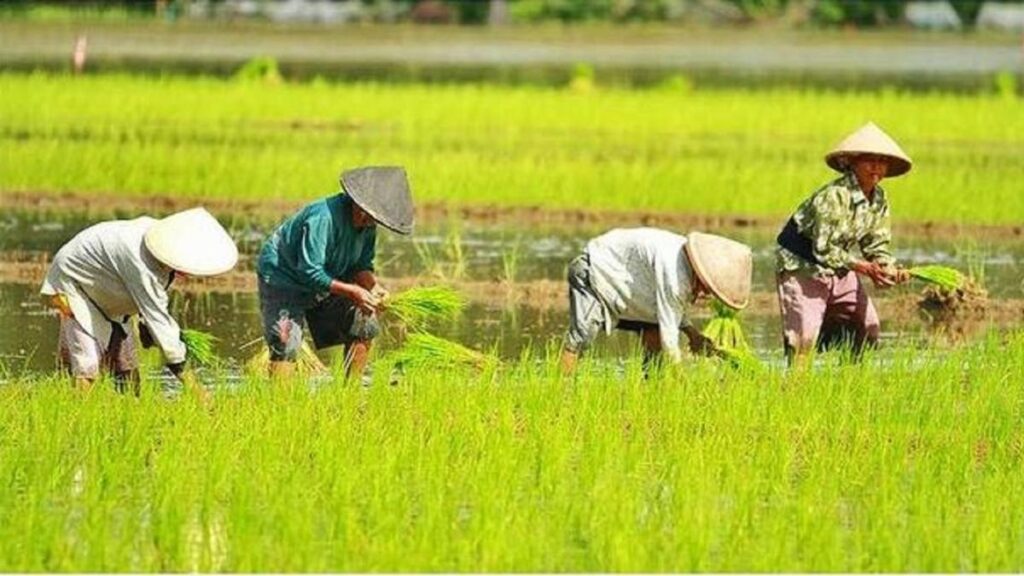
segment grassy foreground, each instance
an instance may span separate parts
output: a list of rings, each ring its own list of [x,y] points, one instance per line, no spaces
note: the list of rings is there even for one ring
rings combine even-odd
[[[397,163],[408,167],[417,200],[454,204],[534,205],[554,208],[785,216],[816,187],[833,177],[820,158],[844,135],[871,118],[895,136],[917,163],[911,175],[888,183],[895,220],[1001,224],[1019,223],[1024,206],[1018,183],[1024,180],[1024,119],[1018,98],[980,95],[906,94],[884,89],[871,93],[838,93],[792,89],[691,91],[679,85],[658,90],[547,89],[474,86],[278,84],[178,78],[150,79],[116,75],[94,77],[0,74],[0,191],[83,192],[131,196],[158,195],[204,199],[312,199],[336,190],[336,173],[344,166]]]
[[[274,389],[253,381],[235,393],[221,391],[209,412],[190,400],[166,401],[148,389],[140,401],[100,391],[85,399],[52,381],[22,381],[0,387],[0,571],[713,571],[1020,571],[1024,566],[1024,510],[1011,504],[1024,498],[1024,399],[1019,392],[1019,375],[1024,372],[1024,335],[1016,333],[947,354],[906,350],[890,364],[822,368],[813,378],[775,373],[756,378],[708,365],[696,365],[683,379],[664,376],[644,382],[634,359],[621,377],[588,365],[575,383],[558,382],[552,361],[524,361],[487,378],[433,371],[412,374],[399,386]]]

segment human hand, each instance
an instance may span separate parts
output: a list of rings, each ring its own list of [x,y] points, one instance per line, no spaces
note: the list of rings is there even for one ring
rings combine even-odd
[[[368,314],[373,314],[381,303],[381,299],[370,291],[355,284],[350,284],[346,295],[359,309]]]
[[[691,352],[696,355],[711,356],[717,350],[714,344],[710,339],[694,329],[686,332],[689,340],[689,348]]]
[[[905,283],[909,281],[911,277],[909,271],[906,269],[897,267],[893,267],[891,271],[891,275],[893,279],[896,284],[900,284]]]
[[[895,285],[896,281],[884,267],[875,262],[859,261],[852,266],[851,268],[855,273],[866,276],[871,279],[876,287],[882,289]]]
[[[382,304],[388,300],[390,296],[390,292],[379,283],[376,283],[371,290],[371,294],[377,297]]]

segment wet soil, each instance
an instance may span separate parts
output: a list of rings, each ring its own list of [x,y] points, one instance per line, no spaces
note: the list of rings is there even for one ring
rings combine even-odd
[[[506,223],[522,227],[545,226],[568,230],[589,230],[613,226],[653,226],[684,230],[700,229],[725,231],[738,229],[770,232],[778,229],[786,215],[697,214],[639,211],[614,211],[550,208],[538,206],[507,206],[488,204],[458,206],[430,202],[418,204],[416,216],[419,224],[443,223],[455,220],[481,224]],[[231,200],[153,195],[133,197],[110,193],[91,194],[42,191],[6,191],[0,198],[0,210],[17,210],[41,213],[78,214],[96,219],[133,214],[163,215],[202,204],[212,211],[228,216],[260,221],[274,222],[295,211],[310,200]],[[940,238],[954,236],[970,236],[995,240],[1024,238],[1024,224],[1010,225],[975,225],[925,221],[921,222],[898,222],[893,225],[895,235],[918,238]]]
[[[441,281],[431,276],[404,276],[400,277],[382,277],[381,282],[394,292],[413,287],[432,284],[447,284],[460,291],[473,303],[496,309],[524,307],[547,311],[567,309],[567,288],[564,281],[547,279],[512,282],[477,280],[455,280]],[[922,321],[928,324],[936,324],[934,314],[922,312],[922,303],[930,292],[926,288],[923,292],[912,286],[874,294],[873,299],[881,317],[904,324]],[[945,318],[946,324],[955,326],[959,323],[994,323],[1004,325],[1024,323],[1024,299],[1017,298],[989,299],[982,305],[977,302],[958,309],[955,317]],[[187,293],[251,294],[257,292],[256,275],[250,270],[236,270],[211,278],[187,278],[175,282],[174,289]],[[37,252],[13,253],[0,253],[0,283],[39,285],[49,265],[48,257]],[[779,313],[777,295],[769,290],[752,293],[750,306],[743,312],[744,316],[775,316]]]

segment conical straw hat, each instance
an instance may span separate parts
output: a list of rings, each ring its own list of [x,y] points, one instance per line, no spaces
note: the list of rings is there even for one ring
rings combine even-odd
[[[413,231],[414,213],[410,187],[404,169],[400,167],[365,167],[342,172],[340,179],[342,187],[357,205],[372,216],[378,223],[400,234],[407,235]]]
[[[752,267],[752,253],[748,246],[724,237],[692,231],[687,237],[685,249],[692,267],[701,282],[722,302],[728,306],[738,310],[748,306],[751,289]]]
[[[198,207],[171,215],[158,221],[145,233],[144,242],[149,251],[161,262],[174,270],[197,276],[210,276],[229,271],[238,261],[238,249],[226,231],[206,209]]]
[[[869,122],[842,140],[831,152],[825,156],[826,164],[836,170],[842,172],[848,168],[850,158],[859,154],[867,153],[881,155],[887,157],[889,165],[887,176],[892,177],[907,173],[911,169],[912,161],[908,156],[892,138],[872,122]]]

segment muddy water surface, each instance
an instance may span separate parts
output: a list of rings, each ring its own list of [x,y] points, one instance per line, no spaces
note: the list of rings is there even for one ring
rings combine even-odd
[[[561,285],[567,263],[581,250],[588,238],[603,230],[532,227],[527,229],[505,224],[463,222],[457,225],[437,223],[422,227],[412,239],[381,232],[377,261],[381,276],[403,286],[421,282],[449,281],[468,286],[490,286],[486,291],[475,289],[469,309],[459,322],[437,328],[436,333],[479,348],[494,348],[504,357],[516,357],[525,346],[540,349],[557,344],[565,328],[567,306]],[[36,296],[45,261],[69,238],[92,222],[81,218],[12,212],[0,213],[0,263],[24,263],[19,277],[0,277],[0,361],[9,370],[46,370],[53,367],[57,321]],[[962,237],[934,239],[898,238],[897,256],[903,263],[938,263],[983,272],[989,292],[997,301],[1014,302],[1024,298],[1024,242],[1014,238],[988,242]],[[243,359],[257,352],[259,343],[244,349],[241,345],[260,339],[258,301],[250,286],[233,292],[175,291],[173,309],[186,326],[210,331],[221,338],[220,352],[227,357]],[[773,299],[773,235],[764,231],[732,230],[726,233],[755,247],[755,304],[744,316],[745,330],[760,354],[766,358],[779,358],[779,323]],[[895,302],[901,298],[912,305],[912,294],[905,290],[894,296],[881,294],[877,301],[884,317],[884,337],[889,340],[921,340],[927,336],[925,324],[913,310],[901,310]],[[253,265],[254,256],[272,223],[234,224],[231,231],[243,252],[239,278],[246,278]],[[599,353],[621,353],[635,345],[635,338],[621,334],[602,340]],[[1001,327],[1021,325],[1015,307],[1009,306],[1009,317],[999,318]],[[698,320],[708,314],[704,308],[694,311]],[[535,295],[538,284],[546,296]]]

